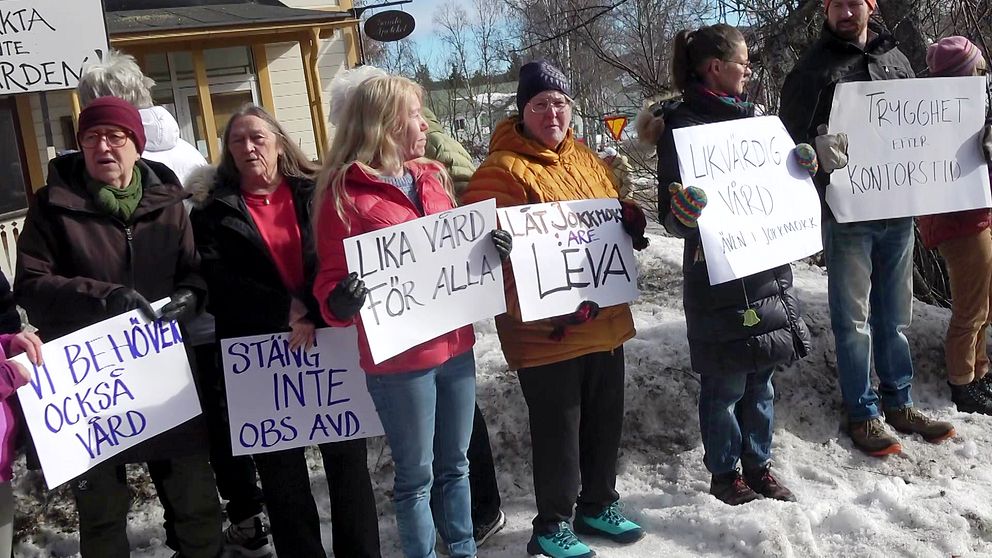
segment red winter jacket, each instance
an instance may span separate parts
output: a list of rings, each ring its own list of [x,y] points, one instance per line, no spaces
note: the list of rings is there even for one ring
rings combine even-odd
[[[472,348],[475,342],[473,326],[465,326],[421,344],[378,364],[374,364],[360,315],[346,321],[340,320],[327,309],[325,301],[338,282],[348,274],[343,239],[403,223],[422,216],[404,193],[394,186],[381,181],[360,164],[354,164],[346,170],[345,187],[352,204],[346,204],[347,225],[339,216],[333,200],[329,195],[325,197],[319,210],[317,233],[318,270],[313,293],[319,302],[324,320],[331,326],[349,326],[357,321],[359,329],[360,364],[368,374],[385,374],[407,372],[435,367]],[[413,174],[425,215],[451,210],[453,206],[436,173],[440,168],[437,163],[407,162],[406,166]]]
[[[946,241],[975,235],[992,225],[992,209],[985,208],[917,217],[922,241],[927,249],[934,249]],[[990,169],[990,180],[992,180],[992,169]]]

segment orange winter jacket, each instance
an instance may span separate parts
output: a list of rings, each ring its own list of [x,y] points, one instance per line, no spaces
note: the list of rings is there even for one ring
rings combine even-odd
[[[559,201],[618,197],[618,185],[610,170],[593,151],[573,139],[571,130],[556,151],[522,135],[518,117],[514,116],[500,123],[492,136],[489,155],[471,178],[462,200],[466,204],[495,197],[497,207],[502,207]],[[522,323],[512,269],[508,261],[504,266],[507,313],[497,316],[496,323],[504,355],[511,369],[533,367],[564,361],[587,354],[614,350],[635,334],[631,313],[627,304],[604,307],[596,318],[577,326],[569,326],[563,339],[557,342],[549,338],[555,326],[550,319]]]

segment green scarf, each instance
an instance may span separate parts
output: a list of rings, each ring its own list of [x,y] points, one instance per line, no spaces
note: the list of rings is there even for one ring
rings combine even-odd
[[[133,169],[131,180],[128,186],[122,189],[102,183],[94,179],[87,174],[86,179],[87,190],[100,210],[123,221],[128,222],[140,201],[142,196],[142,183],[140,170],[136,165]]]

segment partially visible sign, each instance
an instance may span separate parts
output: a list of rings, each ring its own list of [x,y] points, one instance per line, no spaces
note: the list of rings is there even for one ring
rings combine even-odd
[[[369,290],[361,317],[374,363],[380,363],[413,347],[459,328],[506,311],[501,263],[490,236],[497,223],[495,199],[489,199],[344,239],[344,247],[349,271],[356,272]]]
[[[4,36],[0,44],[0,94],[7,94],[70,89],[76,86],[85,64],[99,60],[109,50],[102,0],[1,0],[0,5],[0,35]]]
[[[316,344],[309,350],[289,348],[289,332],[221,340],[221,348],[227,396],[232,450],[233,455],[247,455],[381,435],[383,430],[366,385],[365,374],[358,364],[358,343],[356,327],[343,328],[323,328],[316,330]]]
[[[199,402],[178,322],[147,321],[135,310],[89,326],[60,338],[43,343],[42,351],[44,364],[35,368],[23,354],[13,358],[32,372],[31,382],[18,390],[19,399],[38,454],[48,488],[52,489],[78,476],[101,462],[187,421],[200,414]],[[157,310],[168,301],[164,299],[152,304]]]
[[[371,16],[365,23],[364,27],[366,35],[372,39],[381,42],[391,42],[400,40],[410,35],[415,28],[415,18],[408,13],[397,10],[387,10]]]
[[[610,116],[604,118],[604,122],[613,139],[616,141],[621,141],[621,135],[628,122],[628,118],[625,116]]]
[[[988,170],[980,145],[985,123],[986,80],[981,77],[945,77],[935,78],[842,83],[837,86],[830,114],[829,128],[832,133],[846,132],[849,138],[848,166],[832,172],[825,198],[838,222],[845,223],[951,212],[992,206]]]
[[[698,221],[710,283],[714,285],[743,277],[805,257],[821,250],[820,201],[808,172],[801,167],[793,154],[795,145],[778,116],[766,116],[674,129],[674,137],[683,183],[704,189],[708,202]]]
[[[530,321],[573,313],[581,302],[589,300],[603,307],[635,301],[639,293],[637,286],[637,269],[630,236],[623,229],[620,203],[615,199],[588,199],[506,207],[497,210],[500,226],[514,236],[513,249],[510,255],[522,319]]]

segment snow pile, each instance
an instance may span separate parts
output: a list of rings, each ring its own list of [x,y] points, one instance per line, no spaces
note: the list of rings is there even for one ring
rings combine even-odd
[[[776,430],[773,467],[782,482],[796,493],[800,502],[756,501],[734,509],[707,495],[709,476],[703,465],[696,410],[699,383],[690,370],[681,300],[681,241],[651,233],[651,246],[640,254],[642,297],[633,307],[638,336],[626,344],[627,374],[626,421],[618,486],[627,513],[646,528],[648,536],[628,548],[593,539],[586,540],[602,557],[793,557],[830,556],[883,557],[992,556],[992,418],[955,413],[943,375],[942,339],[950,312],[916,302],[909,337],[916,367],[913,397],[917,405],[954,422],[959,436],[937,446],[916,437],[902,437],[904,453],[881,460],[862,455],[839,430],[841,411],[827,307],[825,270],[800,263],[795,265],[796,284],[813,337],[814,351],[807,359],[776,375]],[[484,557],[523,557],[534,510],[526,407],[514,374],[506,369],[492,320],[477,325],[478,399],[487,417],[508,525],[479,552]],[[400,556],[390,498],[392,467],[382,440],[370,441],[370,461],[379,504],[384,556]],[[134,556],[163,557],[171,555],[162,542],[161,511],[145,496],[135,501],[130,522]],[[18,557],[70,556],[79,550],[76,535],[42,523],[16,547]],[[329,504],[319,459],[312,460],[314,492],[323,517],[326,548],[330,548]],[[15,484],[22,498],[32,485],[27,478]]]

